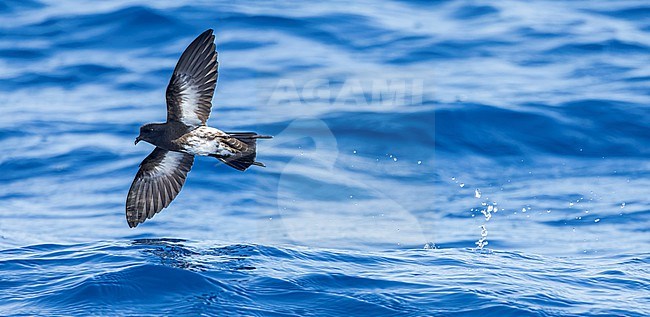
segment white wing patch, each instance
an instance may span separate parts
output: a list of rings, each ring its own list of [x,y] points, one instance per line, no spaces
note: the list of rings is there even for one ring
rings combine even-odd
[[[183,122],[189,125],[201,125],[202,121],[199,119],[198,115],[195,111],[198,107],[200,94],[196,87],[193,83],[192,79],[187,76],[182,76],[184,80],[182,81],[181,92],[181,103],[180,108],[182,113],[181,114]]]
[[[184,154],[177,152],[168,152],[163,159],[159,165],[155,167],[156,172],[155,175],[160,177],[160,174],[167,175],[172,174],[177,168],[183,158]]]

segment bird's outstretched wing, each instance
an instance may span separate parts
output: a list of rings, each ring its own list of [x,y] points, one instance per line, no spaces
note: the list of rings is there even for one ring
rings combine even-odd
[[[211,102],[216,85],[218,74],[217,70],[218,66],[216,48],[214,42],[213,30],[209,29],[197,37],[186,49],[181,56],[174,70],[166,91],[167,113],[167,120],[181,122],[188,126],[193,127],[205,124],[210,114],[211,108]]]
[[[128,193],[126,204],[126,216],[128,224],[132,228],[152,217],[170,204],[180,191],[193,164],[194,156],[189,154],[168,151],[157,147],[153,152],[144,159]]]

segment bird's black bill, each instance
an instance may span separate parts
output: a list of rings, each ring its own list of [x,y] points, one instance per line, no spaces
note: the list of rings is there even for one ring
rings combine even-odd
[[[135,139],[134,145],[137,145],[141,140],[141,138],[139,137]]]

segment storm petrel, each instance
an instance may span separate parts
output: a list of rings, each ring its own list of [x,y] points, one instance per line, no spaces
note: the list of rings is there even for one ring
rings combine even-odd
[[[167,118],[166,123],[152,123],[143,125],[135,142],[145,141],[157,147],[143,160],[128,193],[126,204],[126,216],[128,224],[132,228],[152,217],[170,204],[180,191],[193,164],[195,155],[215,157],[231,167],[243,171],[252,165],[265,166],[256,160],[256,139],[272,137],[250,132],[229,133],[205,125],[211,110],[211,102],[216,85],[218,73],[217,54],[214,39],[213,30],[209,29],[197,37],[185,50],[178,61],[166,90]]]

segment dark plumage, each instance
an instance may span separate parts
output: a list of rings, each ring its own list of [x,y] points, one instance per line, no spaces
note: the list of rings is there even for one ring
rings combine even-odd
[[[130,227],[135,227],[168,206],[180,191],[193,164],[195,155],[209,156],[217,158],[226,164],[242,172],[252,165],[265,166],[256,160],[256,140],[262,138],[272,138],[252,132],[228,133],[205,125],[211,110],[211,103],[218,75],[217,53],[215,49],[213,30],[209,29],[195,39],[182,54],[174,70],[166,91],[167,119],[166,123],[154,123],[143,125],[135,142],[144,141],[156,146],[153,152],[143,160],[128,193],[126,204],[126,218]]]

